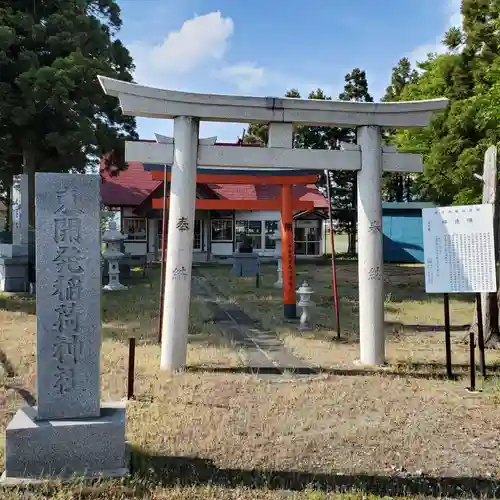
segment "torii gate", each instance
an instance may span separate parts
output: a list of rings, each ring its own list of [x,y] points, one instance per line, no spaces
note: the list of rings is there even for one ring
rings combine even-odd
[[[231,210],[235,209],[252,210],[280,210],[280,219],[287,229],[293,226],[293,213],[305,210],[314,210],[314,202],[290,199],[293,205],[283,203],[282,192],[285,185],[313,184],[317,181],[318,171],[313,169],[306,170],[302,169],[257,169],[250,167],[244,169],[230,168],[218,166],[205,166],[198,164],[196,182],[200,183],[239,184],[260,184],[267,185],[271,184],[280,186],[280,196],[274,199],[264,200],[246,200],[204,199],[196,199],[195,208],[205,210]],[[172,149],[166,152],[151,141],[126,141],[125,156],[126,161],[142,163],[146,171],[150,171],[154,180],[164,181],[171,180],[171,169],[165,170],[165,165],[172,165],[173,159]],[[293,235],[288,229],[282,238],[284,246],[288,248],[288,264],[283,274],[285,278],[283,285],[283,307],[284,317],[288,319],[296,318],[295,261]],[[155,133],[157,143],[167,144],[173,147],[174,138]],[[199,139],[199,145],[216,145],[217,137]],[[164,199],[152,199],[152,208],[159,209],[164,209]],[[163,158],[162,163],[155,163],[158,158]],[[163,329],[163,317],[160,322],[162,331]],[[158,335],[163,339],[163,331]],[[168,208],[170,200],[166,200]],[[218,145],[225,147],[229,145]]]
[[[382,148],[381,128],[407,128],[428,126],[433,114],[447,106],[447,99],[403,102],[373,103],[234,96],[190,93],[153,88],[99,76],[100,83],[106,94],[118,97],[123,114],[142,117],[174,119],[174,140],[160,143],[127,143],[127,160],[161,164],[172,164],[164,312],[164,333],[162,337],[161,370],[176,370],[186,365],[193,238],[196,195],[196,171],[198,165],[210,167],[237,167],[262,169],[357,170],[360,364],[379,365],[385,362],[381,176],[383,171],[422,172],[422,159],[420,155],[396,153],[394,148]],[[199,120],[220,122],[269,123],[269,148],[232,148],[207,144],[207,140],[199,140]],[[309,150],[292,148],[293,125],[357,127],[357,145],[344,146],[343,150]],[[291,229],[292,185],[285,185],[281,187],[283,250],[283,269],[293,269],[293,236]]]

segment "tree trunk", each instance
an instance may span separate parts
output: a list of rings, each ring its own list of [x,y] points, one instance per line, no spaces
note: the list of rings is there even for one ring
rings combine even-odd
[[[499,197],[497,196],[498,180],[497,151],[497,146],[490,146],[485,154],[482,181],[483,179],[483,196],[482,200],[483,204],[493,204],[494,208],[494,231],[495,253],[495,262],[498,262],[499,250],[499,209],[498,211]],[[486,347],[495,349],[500,348],[499,315],[499,309],[500,291],[494,293],[481,293],[482,316],[483,328]],[[478,320],[477,315],[477,307],[476,305],[470,330],[477,333]]]

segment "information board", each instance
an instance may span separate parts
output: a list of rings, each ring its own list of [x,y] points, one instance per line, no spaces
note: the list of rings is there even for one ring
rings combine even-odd
[[[490,204],[460,206],[422,209],[424,240],[425,278],[426,293],[466,293],[493,292],[497,291],[493,223],[493,206]]]

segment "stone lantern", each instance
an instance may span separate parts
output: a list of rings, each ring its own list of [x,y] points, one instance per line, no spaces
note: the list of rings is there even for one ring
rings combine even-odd
[[[282,257],[282,240],[280,231],[276,232],[276,231],[269,236],[271,240],[275,241],[275,255],[277,262],[277,276],[278,278],[273,287],[279,288],[283,288],[283,280]]]
[[[121,284],[119,280],[119,261],[124,257],[124,253],[121,250],[121,242],[128,237],[117,230],[115,222],[110,222],[108,230],[104,232],[102,239],[106,246],[105,250],[103,253],[103,257],[108,263],[108,269],[109,279],[108,284],[103,287],[103,290],[114,291],[124,290],[128,288],[127,286]]]
[[[311,330],[310,313],[310,309],[314,304],[311,300],[311,296],[314,292],[307,282],[308,281],[304,281],[301,286],[297,291],[299,295],[300,299],[297,305],[302,308],[302,313],[300,317],[299,331],[304,331]]]

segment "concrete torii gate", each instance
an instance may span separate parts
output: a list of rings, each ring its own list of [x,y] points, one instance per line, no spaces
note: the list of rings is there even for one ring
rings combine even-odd
[[[380,128],[406,128],[427,126],[433,114],[447,106],[447,99],[385,103],[371,103],[235,96],[190,93],[153,88],[99,76],[100,83],[106,93],[118,97],[123,114],[142,117],[174,119],[174,141],[154,143],[127,143],[127,160],[154,163],[172,163],[164,311],[164,333],[162,338],[161,369],[172,370],[182,368],[186,361],[188,330],[197,166],[270,168],[330,170],[356,170],[358,178],[358,241],[360,364],[379,365],[385,362],[382,213],[381,176],[383,171],[422,172],[422,160],[420,155],[396,153],[394,147],[382,148]],[[199,141],[199,120],[220,122],[269,123],[269,148],[230,148],[212,145],[209,140]],[[313,126],[357,127],[357,145],[345,145],[343,151],[292,149],[293,124]],[[292,246],[293,238],[284,237],[290,245],[283,245],[283,269],[293,255],[288,246]],[[292,185],[282,187],[282,205],[291,206]],[[290,231],[286,218],[282,223],[282,232]]]

